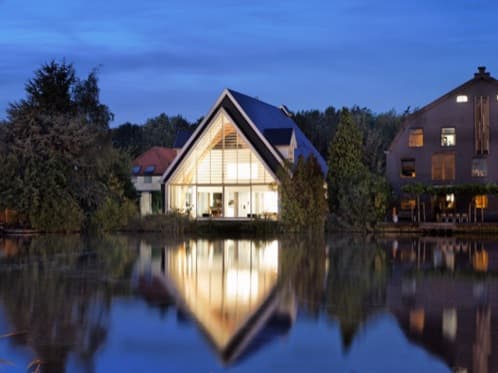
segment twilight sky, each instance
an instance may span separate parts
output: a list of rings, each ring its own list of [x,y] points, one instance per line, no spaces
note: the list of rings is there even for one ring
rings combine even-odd
[[[212,0],[144,0],[140,1],[122,0],[0,0],[0,118],[4,118],[6,104],[24,97],[24,85],[42,63],[55,59],[74,63],[78,76],[85,76],[94,67],[99,67],[101,99],[116,115],[113,126],[129,121],[138,123],[164,112],[170,115],[181,114],[191,121],[205,114],[226,86],[276,105],[284,103],[292,110],[311,109],[358,104],[379,112],[393,108],[401,112],[408,106],[422,106],[472,77],[477,65],[486,65],[493,76],[498,77],[498,2],[494,0],[328,0]]]

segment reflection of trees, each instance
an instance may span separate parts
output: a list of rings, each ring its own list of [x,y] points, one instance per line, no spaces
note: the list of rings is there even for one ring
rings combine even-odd
[[[78,236],[43,236],[24,241],[19,249],[19,256],[8,258],[8,266],[3,265],[0,274],[0,298],[13,331],[23,333],[12,339],[16,343],[29,346],[35,353],[42,363],[42,370],[48,372],[64,372],[69,353],[74,355],[85,371],[93,371],[93,358],[97,350],[104,342],[107,334],[109,313],[112,295],[117,291],[114,280],[116,276],[123,276],[128,273],[134,258],[134,252],[127,249],[127,242],[123,239],[108,237],[100,237],[98,242],[86,241]],[[92,243],[88,247],[85,243]]]
[[[353,237],[342,238],[334,237],[329,241],[329,255],[330,263],[327,284],[326,306],[329,316],[337,319],[340,324],[345,349],[349,347],[358,328],[378,307],[384,305],[386,280],[386,254],[376,243],[368,243],[364,239],[358,240]]]
[[[323,235],[313,236],[297,236],[290,235],[281,239],[281,271],[282,279],[289,279],[292,287],[295,291],[301,306],[308,312],[314,315],[318,315],[324,295],[324,289],[326,274],[326,250]]]

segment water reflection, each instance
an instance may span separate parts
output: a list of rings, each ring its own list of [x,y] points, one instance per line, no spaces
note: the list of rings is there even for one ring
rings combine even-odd
[[[474,372],[498,371],[498,355],[491,352],[498,347],[498,335],[496,331],[498,307],[498,247],[494,241],[484,239],[474,240],[451,238],[425,238],[393,241],[391,250],[395,272],[387,288],[387,305],[390,311],[395,314],[402,328],[410,339],[445,360],[449,367]]]
[[[146,371],[170,367],[174,371],[234,369],[272,369],[276,361],[289,361],[285,371],[313,370],[299,362],[315,363],[318,370],[332,365],[341,371],[446,370],[477,372],[498,371],[498,319],[498,242],[490,239],[467,239],[451,237],[391,238],[332,236],[327,238],[285,237],[277,240],[193,239],[174,241],[158,236],[137,237],[105,236],[97,238],[44,236],[36,238],[0,239],[0,335],[11,332],[17,334],[0,340],[0,359],[12,360],[19,367],[25,367],[31,360],[39,360],[44,372],[83,371]],[[197,346],[181,355],[176,346]],[[372,340],[388,346],[384,355]],[[130,364],[133,354],[137,354],[137,365]],[[192,334],[192,330],[201,330],[203,337]],[[207,356],[217,360],[214,366]],[[202,346],[209,346],[205,355]],[[128,299],[124,304],[116,299]]]
[[[281,276],[281,263],[279,259],[279,244],[278,240],[257,242],[246,240],[220,240],[216,241],[196,240],[183,242],[175,246],[162,248],[160,257],[152,258],[151,251],[146,248],[142,248],[138,266],[141,271],[139,282],[141,291],[150,299],[150,294],[156,294],[160,300],[172,296],[180,310],[192,316],[209,338],[223,362],[228,363],[234,361],[250,349],[255,349],[260,334],[267,332],[266,328],[276,332],[286,331],[296,318],[296,308],[295,295],[278,280]],[[273,327],[277,324],[286,325],[283,329]],[[150,288],[163,289],[158,291]]]
[[[64,372],[70,355],[84,371],[94,371],[94,354],[105,342],[109,327],[109,313],[112,296],[121,293],[128,293],[130,288],[127,283],[122,283],[117,280],[131,270],[134,253],[127,249],[127,242],[117,238],[103,237],[98,240],[85,240],[79,236],[47,236],[35,238],[19,238],[3,239],[0,243],[0,252],[3,257],[0,266],[0,300],[10,330],[2,330],[0,334],[11,332],[10,343],[23,349],[28,348],[34,371],[39,367],[42,372]],[[0,357],[10,361],[8,356]]]

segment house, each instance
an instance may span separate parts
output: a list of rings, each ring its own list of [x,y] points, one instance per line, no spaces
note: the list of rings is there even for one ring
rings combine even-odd
[[[326,162],[291,118],[289,112],[285,107],[279,108],[233,90],[225,89],[204,119],[183,145],[176,158],[162,176],[165,211],[176,210],[187,213],[194,217],[252,218],[258,216],[276,218],[279,213],[279,195],[278,190],[280,169],[287,164],[295,163],[299,156],[315,156],[325,175],[327,170]]]
[[[496,155],[498,148],[498,81],[492,77],[485,67],[479,67],[473,78],[444,95],[407,117],[401,129],[386,152],[386,175],[394,190],[400,196],[399,209],[413,209],[415,204],[414,196],[403,195],[402,186],[411,183],[419,183],[432,186],[436,190],[451,191],[451,187],[457,186],[494,183],[498,183],[498,168],[492,166],[498,159]],[[467,193],[445,192],[422,196],[423,206],[428,218],[438,219],[448,213],[468,217],[476,208],[488,208],[488,216],[493,219],[493,211],[498,211],[498,199],[490,195],[474,195]]]
[[[161,177],[167,168],[176,156],[176,150],[162,147],[153,147],[132,161],[132,181],[136,189],[140,195],[140,211],[141,215],[145,215],[162,210],[161,185]]]

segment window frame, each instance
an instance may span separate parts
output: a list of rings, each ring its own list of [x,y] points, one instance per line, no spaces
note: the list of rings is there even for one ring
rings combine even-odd
[[[410,179],[416,178],[416,159],[414,158],[401,158],[400,161],[400,176],[401,178]],[[411,176],[409,175],[405,175],[403,172],[404,167],[403,166],[405,162],[412,162],[413,164],[413,172]]]
[[[471,171],[471,176],[476,178],[480,178],[487,177],[488,175],[488,159],[484,157],[474,157],[472,158]],[[484,174],[480,175],[474,172],[475,168],[474,166],[476,161],[484,162],[485,165],[484,170],[485,171]],[[478,171],[482,169],[482,168],[478,170],[476,171]]]
[[[409,129],[408,140],[408,147],[411,148],[422,148],[424,145],[424,130],[422,127],[419,127],[415,128],[411,128]],[[419,135],[421,138],[421,145],[412,145],[412,135],[415,140]],[[419,134],[415,133],[418,131],[422,132]],[[416,141],[413,141],[413,143],[416,143]]]
[[[456,147],[456,127],[454,126],[448,126],[446,127],[441,127],[440,132],[440,146],[443,148],[451,148]],[[450,144],[449,143],[445,145],[443,142],[443,138],[448,138],[449,136],[453,136],[453,142],[454,143]],[[449,129],[453,129],[453,134],[443,134],[443,131],[446,130],[451,130]]]
[[[431,181],[452,181],[456,180],[456,161],[455,152],[437,152],[432,154],[431,159]],[[438,157],[442,158],[440,166],[441,172],[441,178],[435,178],[435,164],[434,160]],[[449,159],[452,159],[452,178],[446,177],[446,172],[449,168],[447,163]]]

